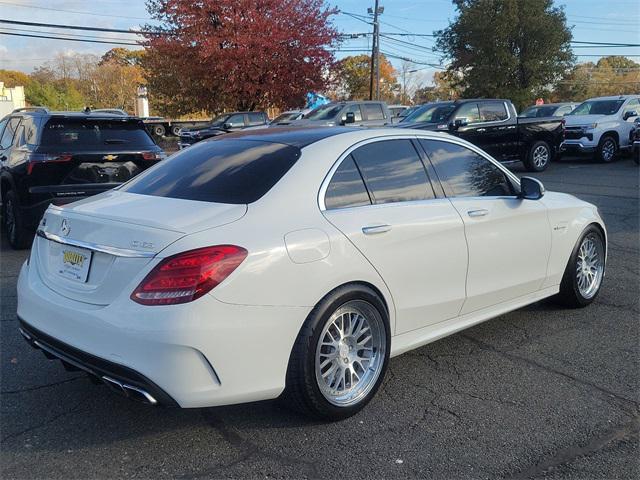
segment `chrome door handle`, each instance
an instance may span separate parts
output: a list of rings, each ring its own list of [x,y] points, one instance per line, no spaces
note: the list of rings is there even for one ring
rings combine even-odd
[[[489,212],[489,210],[485,209],[479,209],[477,210],[470,210],[467,212],[470,217],[475,217],[486,216]]]
[[[362,230],[363,234],[367,235],[371,235],[383,233],[390,231],[392,228],[392,226],[387,224],[381,224],[383,225],[378,225],[368,226],[362,227]]]
[[[486,128],[479,128],[478,127],[477,132],[486,132]]]

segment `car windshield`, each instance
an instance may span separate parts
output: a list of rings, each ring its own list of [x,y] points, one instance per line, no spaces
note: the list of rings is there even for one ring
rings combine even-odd
[[[254,202],[268,192],[297,161],[301,153],[298,147],[277,143],[236,139],[221,139],[200,142],[174,155],[125,184],[120,190],[139,194],[199,201],[232,204],[246,204]]]
[[[153,147],[155,144],[144,127],[143,123],[137,120],[101,119],[79,118],[60,118],[52,117],[46,124],[42,132],[41,145],[57,148],[63,150],[102,150],[108,145],[110,150],[116,149],[127,150]]]
[[[552,106],[546,105],[548,106],[533,106],[526,109],[520,114],[520,117],[525,118],[544,117],[553,116],[555,112],[558,107]]]
[[[620,108],[624,102],[623,98],[616,100],[589,100],[584,102],[577,107],[570,113],[567,115],[611,115],[616,113]]]
[[[343,105],[328,104],[319,107],[307,114],[305,118],[309,120],[326,120],[333,119],[343,109]]]
[[[418,108],[404,119],[402,123],[416,123],[420,122],[437,123],[446,121],[454,110],[456,106],[452,103],[441,104],[428,104]]]

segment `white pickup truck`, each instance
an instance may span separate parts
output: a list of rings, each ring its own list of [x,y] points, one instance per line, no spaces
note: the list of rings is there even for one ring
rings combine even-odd
[[[573,154],[593,154],[599,160],[603,162],[612,162],[619,151],[631,151],[633,144],[631,136],[634,126],[634,121],[640,114],[640,95],[622,95],[616,96],[594,98],[585,101],[564,117],[566,119],[564,137],[560,149],[562,153]]]

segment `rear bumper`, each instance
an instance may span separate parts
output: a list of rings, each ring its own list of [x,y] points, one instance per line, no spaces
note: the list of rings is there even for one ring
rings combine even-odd
[[[135,400],[154,405],[177,406],[176,402],[169,395],[148,379],[134,370],[116,363],[105,360],[70,346],[34,328],[19,318],[19,330],[24,338],[32,347],[42,350],[46,357],[60,360],[66,370],[81,370],[92,376],[94,380],[104,383],[117,392]]]
[[[161,404],[175,404],[184,408],[204,407],[240,403],[276,398],[284,389],[289,356],[299,330],[311,307],[283,307],[235,305],[221,302],[209,294],[189,303],[180,305],[146,307],[131,301],[128,294],[134,287],[124,285],[122,294],[109,305],[99,306],[72,300],[55,292],[43,283],[32,258],[31,266],[23,265],[18,282],[18,316],[24,322],[25,332],[43,340],[42,345],[56,349],[54,355],[69,363],[69,359],[84,367],[95,377],[115,379],[118,383],[144,389]]]

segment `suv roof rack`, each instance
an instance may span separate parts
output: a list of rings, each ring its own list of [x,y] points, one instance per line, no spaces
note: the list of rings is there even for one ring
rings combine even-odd
[[[13,110],[12,113],[15,113],[29,111],[45,113],[49,114],[49,109],[45,107],[41,106],[37,106],[33,107],[24,107],[18,108]]]

